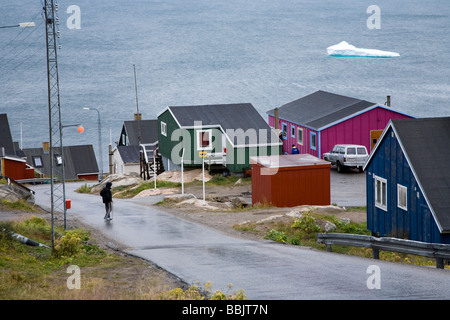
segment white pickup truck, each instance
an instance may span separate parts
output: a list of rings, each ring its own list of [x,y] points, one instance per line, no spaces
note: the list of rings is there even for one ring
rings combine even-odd
[[[335,145],[331,151],[323,154],[323,159],[327,161],[331,162],[331,164],[337,166],[337,172],[342,172],[343,167],[354,168],[358,168],[361,173],[363,171],[363,167],[369,155],[365,146],[360,145],[344,144]]]

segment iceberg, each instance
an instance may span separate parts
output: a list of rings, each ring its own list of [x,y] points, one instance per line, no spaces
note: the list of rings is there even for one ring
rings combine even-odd
[[[386,58],[399,57],[400,55],[399,53],[374,49],[370,49],[358,48],[352,45],[345,41],[342,41],[341,43],[331,46],[327,48],[327,52],[329,56],[344,57],[367,57],[382,58]]]

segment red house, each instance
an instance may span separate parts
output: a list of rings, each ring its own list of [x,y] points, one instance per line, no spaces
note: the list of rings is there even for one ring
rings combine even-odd
[[[367,150],[371,150],[380,136],[384,129],[391,119],[410,118],[414,117],[390,108],[390,103],[383,105],[323,91],[318,91],[267,112],[270,127],[278,128],[281,132],[280,136],[283,143],[283,154],[291,154],[292,144],[298,147],[300,153],[307,153],[321,158],[324,153],[330,151],[335,144],[356,144],[366,146]]]

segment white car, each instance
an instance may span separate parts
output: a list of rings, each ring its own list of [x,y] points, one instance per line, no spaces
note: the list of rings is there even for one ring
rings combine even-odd
[[[361,173],[363,171],[363,167],[369,155],[365,146],[360,145],[346,144],[339,144],[335,145],[331,151],[323,154],[323,159],[327,161],[331,162],[332,165],[336,165],[338,172],[342,172],[343,167],[354,168],[358,168]]]

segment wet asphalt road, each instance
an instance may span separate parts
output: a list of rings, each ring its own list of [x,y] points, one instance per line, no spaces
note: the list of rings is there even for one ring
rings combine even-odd
[[[340,255],[335,253],[321,252],[307,248],[290,246],[267,241],[250,241],[233,238],[206,227],[175,217],[152,205],[162,198],[150,197],[138,199],[114,199],[114,221],[107,223],[103,222],[104,209],[100,196],[80,194],[72,192],[83,183],[66,183],[67,197],[72,199],[72,207],[68,212],[68,224],[70,228],[70,216],[74,215],[103,232],[115,241],[124,245],[122,249],[129,253],[151,261],[189,283],[202,285],[208,281],[212,282],[213,290],[226,290],[229,283],[233,283],[233,290],[243,289],[249,299],[285,300],[304,299],[449,299],[450,271],[438,269],[434,267],[422,267],[391,263],[370,259]],[[36,203],[44,207],[49,207],[50,185],[32,186],[36,193]],[[369,289],[367,283],[372,274],[367,271],[370,265],[378,265],[380,272],[380,289]],[[344,177],[348,179],[361,179],[363,175]]]

